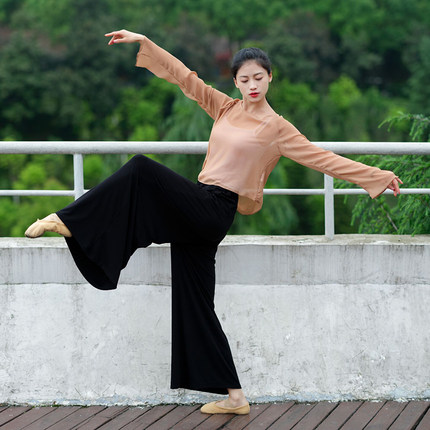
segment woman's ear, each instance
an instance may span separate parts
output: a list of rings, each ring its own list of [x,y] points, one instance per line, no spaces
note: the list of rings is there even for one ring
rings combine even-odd
[[[236,78],[233,78],[234,83],[237,89],[238,88],[239,88],[237,84],[237,82]]]
[[[269,84],[272,80],[272,72],[270,72],[269,75]]]

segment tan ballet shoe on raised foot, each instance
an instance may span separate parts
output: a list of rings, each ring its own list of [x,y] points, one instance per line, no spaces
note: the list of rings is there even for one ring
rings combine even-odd
[[[59,220],[58,216],[55,217],[55,214],[52,214],[42,220],[38,220],[28,227],[28,228],[25,232],[25,236],[29,238],[36,238],[41,236],[47,231],[54,232],[59,234],[65,237],[71,237],[72,235],[69,229],[61,222],[56,221],[55,218]]]
[[[201,413],[214,414],[235,414],[242,415],[249,414],[250,410],[250,407],[248,403],[245,405],[233,408],[223,407],[217,405],[217,401],[213,401],[204,405],[200,408]]]

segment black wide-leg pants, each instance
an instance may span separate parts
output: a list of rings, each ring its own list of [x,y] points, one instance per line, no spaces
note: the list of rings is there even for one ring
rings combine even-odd
[[[237,206],[237,195],[220,187],[192,182],[158,163],[142,155],[134,157],[115,173],[57,214],[72,233],[72,237],[66,240],[76,264],[87,281],[98,289],[107,290],[116,288],[120,273],[136,249],[155,243],[171,243],[172,293],[172,341],[171,388],[182,388],[224,394],[228,393],[227,388],[241,388],[227,340],[214,310],[215,278],[215,256],[218,245],[225,236],[234,218]]]

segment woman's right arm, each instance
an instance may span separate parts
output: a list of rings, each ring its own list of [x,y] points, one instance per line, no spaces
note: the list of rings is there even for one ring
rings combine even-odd
[[[136,66],[141,67],[145,67],[157,76],[179,86],[183,93],[189,98],[198,102],[198,104],[214,119],[216,118],[220,109],[232,100],[229,96],[213,88],[200,79],[197,74],[189,69],[179,60],[143,35],[125,30],[121,30],[105,34],[106,37],[111,37],[109,45],[120,43],[131,43],[140,42],[140,47],[137,57]]]

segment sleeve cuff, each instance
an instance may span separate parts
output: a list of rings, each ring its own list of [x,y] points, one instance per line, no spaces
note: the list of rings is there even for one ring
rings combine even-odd
[[[384,180],[380,186],[371,187],[371,188],[367,190],[371,198],[373,199],[379,196],[386,190],[388,186],[393,180],[396,176],[393,172],[387,171],[383,171],[389,173],[391,173],[390,174],[387,179]]]

